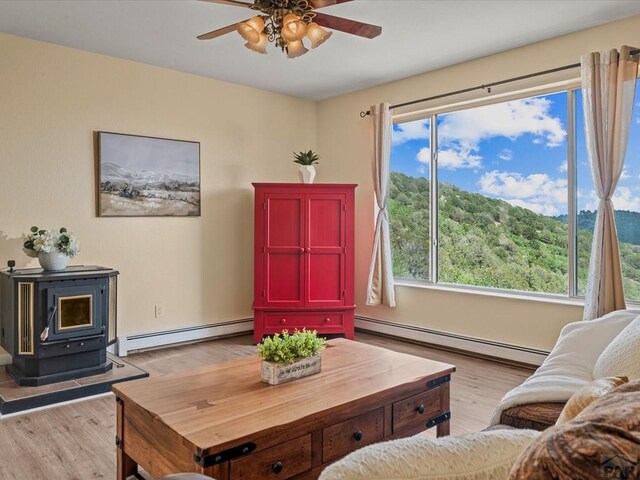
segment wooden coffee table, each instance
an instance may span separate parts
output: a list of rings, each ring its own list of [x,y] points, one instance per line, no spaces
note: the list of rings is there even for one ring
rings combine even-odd
[[[155,478],[178,472],[199,472],[219,480],[260,479],[316,479],[326,465],[365,445],[388,439],[409,436],[437,425],[437,436],[449,435],[450,409],[450,381],[454,366],[344,339],[328,341],[328,347],[322,354],[322,373],[272,387],[260,381],[260,358],[250,357],[212,365],[182,374],[145,379],[114,385],[113,390],[117,397],[117,446],[118,480],[137,474],[138,465]]]

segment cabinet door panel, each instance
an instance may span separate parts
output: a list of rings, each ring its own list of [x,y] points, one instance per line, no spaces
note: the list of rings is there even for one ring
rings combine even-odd
[[[267,194],[265,198],[265,244],[264,248],[265,276],[265,304],[272,306],[304,306],[304,218],[305,212],[303,207],[304,199],[304,194]]]
[[[341,194],[309,194],[307,202],[306,235],[307,246],[305,267],[306,271],[306,305],[318,307],[325,306],[339,306],[344,304],[345,246],[346,239],[345,230],[345,196]]]

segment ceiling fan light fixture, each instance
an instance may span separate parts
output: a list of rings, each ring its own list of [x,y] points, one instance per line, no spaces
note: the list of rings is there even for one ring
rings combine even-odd
[[[262,54],[267,54],[267,47],[269,42],[268,35],[264,32],[260,34],[260,40],[256,43],[248,42],[245,45],[245,47],[255,52]]]
[[[259,16],[255,16],[250,19],[244,22],[238,23],[237,28],[238,33],[249,43],[256,43],[260,42],[260,36],[265,27],[264,20]]]
[[[292,13],[289,13],[284,17],[281,31],[281,35],[284,40],[288,42],[293,42],[297,41],[302,40],[307,33],[307,26],[305,22],[301,20],[298,16]]]
[[[325,30],[317,24],[315,22],[311,22],[307,27],[307,32],[306,36],[311,42],[311,48],[315,48],[324,43],[327,39],[331,37],[332,32]]]
[[[299,39],[298,41],[293,41],[288,44],[286,48],[287,56],[290,58],[295,58],[305,54],[309,51],[303,44]]]

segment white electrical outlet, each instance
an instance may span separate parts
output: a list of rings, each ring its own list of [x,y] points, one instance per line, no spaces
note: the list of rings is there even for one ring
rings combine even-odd
[[[157,318],[164,317],[165,313],[165,309],[163,305],[155,305],[155,318]]]

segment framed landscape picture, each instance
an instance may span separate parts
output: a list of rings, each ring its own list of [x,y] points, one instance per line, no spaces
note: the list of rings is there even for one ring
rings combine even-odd
[[[200,216],[200,143],[196,142],[105,132],[97,132],[98,142],[98,216]]]

